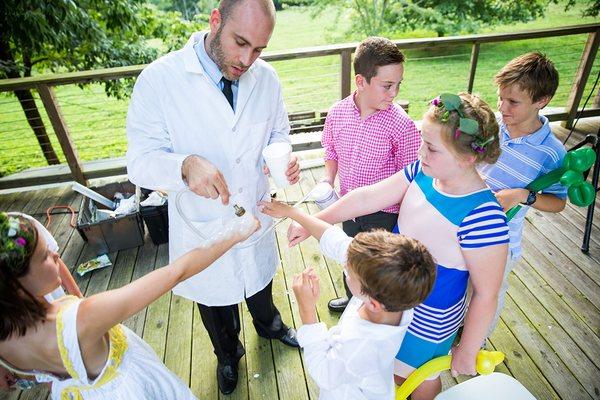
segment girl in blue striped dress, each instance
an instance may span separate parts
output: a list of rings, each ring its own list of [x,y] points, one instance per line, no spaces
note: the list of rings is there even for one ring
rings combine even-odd
[[[414,309],[414,318],[396,357],[395,374],[397,383],[401,384],[410,373],[429,360],[452,351],[452,374],[475,374],[476,354],[484,342],[488,328],[494,315],[509,242],[506,217],[494,196],[477,172],[476,167],[479,162],[494,163],[499,155],[498,127],[493,111],[478,97],[466,93],[461,95],[444,94],[433,100],[423,119],[419,160],[386,180],[353,191],[316,216],[330,223],[347,220],[399,203],[401,204],[396,232],[415,238],[425,244],[437,262],[437,275],[433,290],[426,300]],[[441,390],[441,381],[438,375],[427,380],[413,392],[411,399],[433,399]],[[296,244],[307,234],[294,224],[289,231],[290,244]],[[464,323],[464,330],[459,344],[452,348],[458,328]],[[467,287],[470,280],[473,292],[467,312]]]

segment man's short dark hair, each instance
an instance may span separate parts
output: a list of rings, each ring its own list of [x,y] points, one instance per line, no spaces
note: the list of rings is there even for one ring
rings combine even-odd
[[[388,39],[380,37],[369,37],[360,43],[356,50],[354,61],[354,68],[355,74],[361,74],[366,80],[369,84],[371,79],[377,74],[378,67],[394,64],[399,64],[404,62],[405,58],[403,54],[393,42]]]

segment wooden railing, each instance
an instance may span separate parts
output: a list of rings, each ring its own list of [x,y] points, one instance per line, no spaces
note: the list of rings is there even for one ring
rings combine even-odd
[[[545,114],[552,121],[564,121],[563,126],[570,127],[577,116],[583,117],[600,115],[600,110],[597,106],[599,94],[593,107],[578,114],[579,106],[600,44],[600,23],[500,34],[482,34],[452,37],[394,40],[400,49],[433,49],[441,46],[470,44],[472,48],[471,52],[469,73],[465,78],[465,90],[472,91],[476,75],[481,44],[582,34],[588,34],[588,38],[580,58],[578,67],[564,111]],[[84,184],[92,175],[85,172],[79,158],[57,100],[53,88],[62,85],[79,84],[131,77],[136,77],[146,65],[131,66],[25,78],[0,80],[0,92],[34,89],[38,91],[63,151],[73,179]],[[337,55],[340,59],[340,98],[344,98],[351,93],[352,77],[351,60],[358,43],[340,44],[298,49],[288,51],[264,54],[262,58],[271,62]],[[110,173],[115,173],[115,168],[106,170]],[[103,174],[95,172],[93,176],[97,177]],[[298,146],[297,149],[306,147]]]

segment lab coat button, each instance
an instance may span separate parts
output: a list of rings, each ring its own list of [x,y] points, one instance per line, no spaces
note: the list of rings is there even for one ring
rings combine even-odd
[[[243,188],[239,188],[238,190],[238,194],[239,192],[240,194],[243,192]]]
[[[238,158],[235,160],[238,165],[241,161],[241,160],[242,159]]]

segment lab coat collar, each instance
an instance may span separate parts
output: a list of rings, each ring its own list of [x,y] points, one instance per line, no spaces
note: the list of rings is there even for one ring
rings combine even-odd
[[[236,124],[240,117],[250,97],[256,83],[255,71],[257,62],[261,62],[260,60],[256,60],[244,74],[240,78],[236,108],[233,123]],[[200,40],[203,40],[207,31],[202,31],[193,33],[183,49],[183,54],[185,69],[187,72],[204,75],[206,74],[200,62],[194,49],[194,45]],[[206,79],[210,79],[208,75]]]

